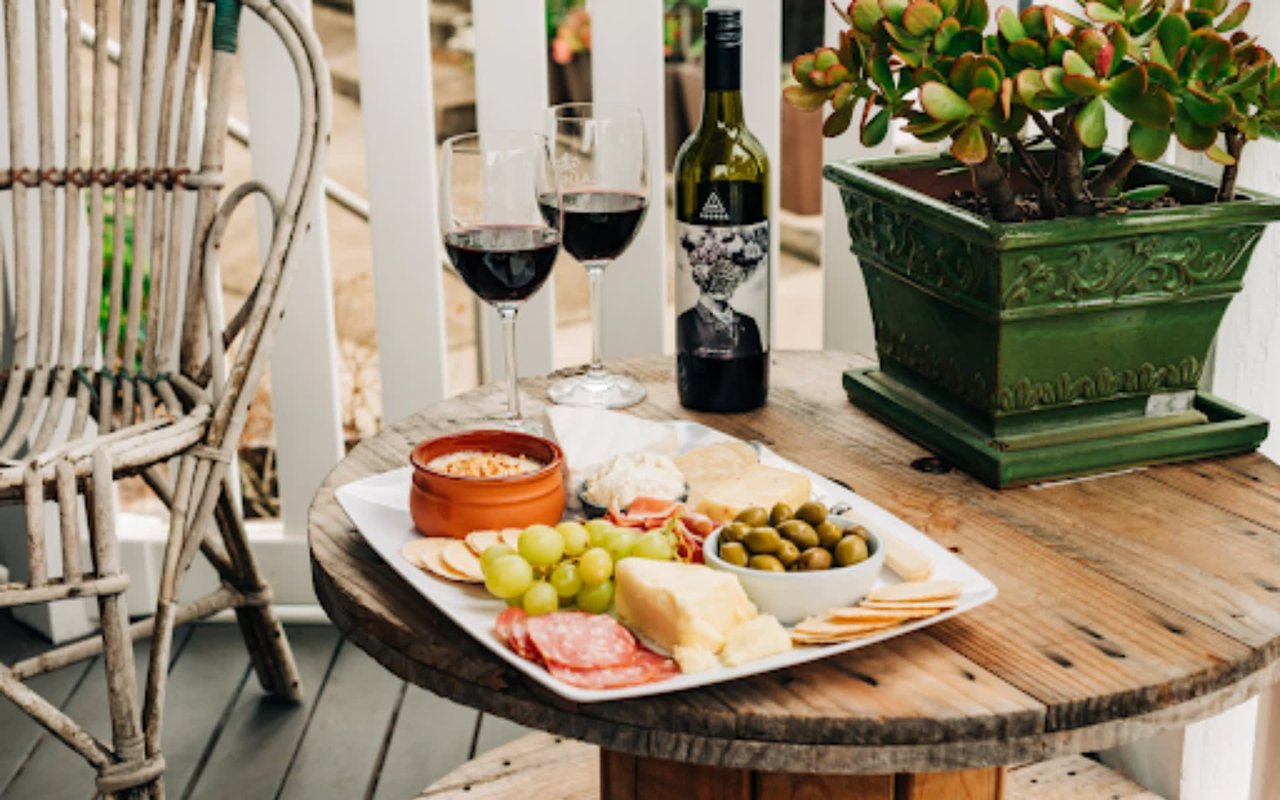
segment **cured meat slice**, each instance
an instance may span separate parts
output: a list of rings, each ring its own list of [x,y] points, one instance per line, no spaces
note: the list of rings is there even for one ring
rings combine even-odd
[[[525,616],[523,609],[518,607],[510,607],[505,609],[499,614],[495,620],[495,632],[502,641],[510,646],[512,638],[512,632],[513,626],[517,618],[522,620]]]
[[[559,680],[579,688],[602,690],[642,685],[667,680],[681,673],[672,660],[642,648],[634,654],[630,663],[619,666],[591,669],[580,669],[548,664],[548,671]]]
[[[643,647],[636,653],[633,664],[644,666],[650,671],[650,678],[647,682],[655,682],[668,679],[682,673],[674,660]]]
[[[509,648],[522,657],[536,662],[540,660],[537,652],[529,638],[527,624],[527,614],[520,607],[512,607],[505,610],[499,614],[495,622],[495,631],[499,637]]]
[[[606,615],[581,612],[556,612],[549,614],[527,618],[526,623],[532,645],[547,664],[583,670],[629,665],[637,650],[637,643],[633,634],[613,618]]]

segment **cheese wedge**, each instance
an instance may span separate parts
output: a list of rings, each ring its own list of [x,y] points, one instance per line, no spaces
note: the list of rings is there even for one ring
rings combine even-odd
[[[740,511],[753,506],[768,509],[780,501],[796,508],[810,499],[811,483],[807,476],[797,473],[761,464],[757,464],[750,467],[737,478],[714,483],[706,487],[695,509],[718,522],[731,521]]]
[[[627,558],[617,563],[615,573],[615,605],[619,616],[628,626],[650,639],[660,647],[673,652],[678,648],[700,649],[716,655],[722,650],[730,633],[742,623],[757,616],[757,609],[748,598],[736,576],[701,565],[666,562],[637,558]]]
[[[726,666],[733,667],[790,650],[792,646],[791,636],[773,615],[762,615],[741,624],[731,631],[720,658]]]

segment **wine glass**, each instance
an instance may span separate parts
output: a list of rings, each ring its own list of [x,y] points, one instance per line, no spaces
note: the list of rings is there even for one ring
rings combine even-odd
[[[563,216],[562,240],[563,248],[586,267],[590,283],[592,334],[592,360],[586,373],[556,381],[549,389],[550,400],[562,405],[616,408],[634,405],[645,398],[645,389],[633,379],[607,372],[602,366],[602,285],[605,268],[629,246],[644,219],[648,203],[648,166],[643,117],[637,109],[597,103],[566,103],[550,108],[547,115],[547,133],[559,185],[559,195],[547,195],[543,200],[545,217]]]
[[[507,405],[506,417],[496,421],[503,427],[540,435],[541,424],[521,418],[517,381],[515,322],[520,305],[543,286],[551,272],[560,245],[561,215],[544,213],[540,201],[559,194],[546,138],[538,133],[496,131],[454,136],[443,143],[440,165],[439,224],[449,259],[472,292],[499,312],[504,332]]]

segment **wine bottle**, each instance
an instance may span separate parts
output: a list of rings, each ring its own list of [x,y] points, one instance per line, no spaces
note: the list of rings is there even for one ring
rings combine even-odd
[[[677,362],[677,386],[681,404],[691,409],[718,412],[748,411],[762,406],[767,398],[770,336],[770,276],[769,163],[763,148],[745,125],[741,88],[742,26],[739,10],[718,8],[705,11],[704,102],[700,126],[682,146],[675,161]]]

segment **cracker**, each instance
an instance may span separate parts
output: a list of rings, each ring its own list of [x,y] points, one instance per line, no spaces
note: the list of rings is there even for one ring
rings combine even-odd
[[[523,529],[515,528],[506,528],[499,532],[501,543],[508,545],[514,549],[518,549],[518,538]]]
[[[895,627],[899,624],[900,620],[891,620],[875,622],[838,622],[830,620],[818,620],[811,618],[798,623],[793,630],[793,634],[798,634],[804,636],[842,636],[863,633]]]
[[[719,481],[738,478],[758,460],[756,450],[742,441],[720,442],[695,449],[676,457],[673,461],[684,476],[689,488],[689,503],[694,504],[696,499],[703,495],[707,487]]]
[[[828,612],[828,619],[833,622],[841,623],[856,622],[866,623],[883,622],[906,622],[929,617],[940,613],[940,609],[934,608],[922,608],[892,609],[858,607],[835,608]]]
[[[865,601],[858,607],[870,610],[931,610],[944,611],[956,608],[959,604],[959,600],[954,598],[945,600],[913,602],[899,601]]]
[[[401,555],[411,564],[420,568],[426,568],[425,558],[427,553],[433,552],[437,553],[454,540],[447,537],[422,537],[413,540],[405,544],[401,550]]]
[[[440,552],[440,556],[445,566],[454,572],[473,582],[483,582],[483,575],[479,560],[464,541],[456,540],[449,544]]]
[[[480,530],[469,533],[465,538],[465,542],[468,548],[477,556],[482,555],[485,550],[494,545],[502,543],[502,535],[501,531],[495,530]]]
[[[874,602],[917,602],[945,600],[957,597],[963,590],[964,586],[962,582],[953,580],[929,580],[908,582],[885,586],[875,589],[868,595],[867,600]]]

